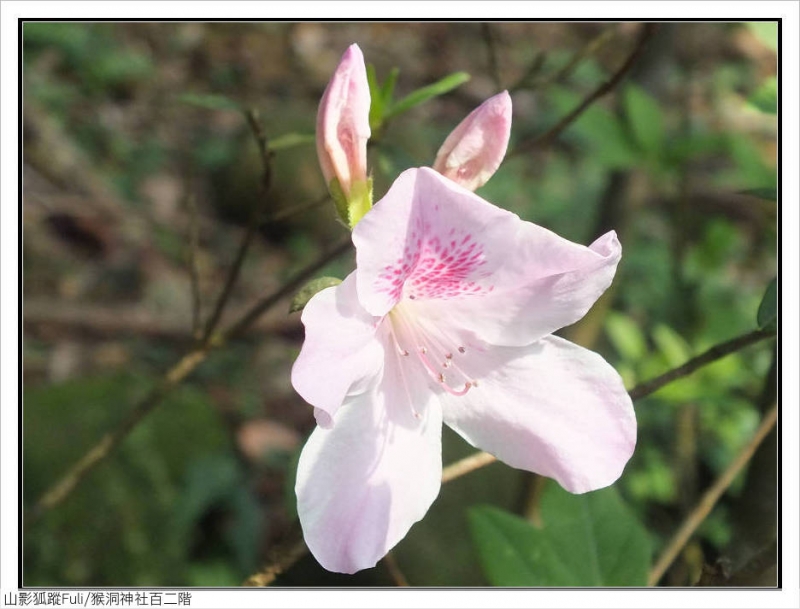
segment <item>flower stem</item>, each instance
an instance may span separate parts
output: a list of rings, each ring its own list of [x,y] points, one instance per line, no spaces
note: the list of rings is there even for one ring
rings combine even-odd
[[[669,383],[691,374],[700,368],[739,350],[768,338],[775,336],[774,332],[763,330],[756,330],[715,346],[698,356],[691,359],[682,365],[646,382],[640,384],[629,390],[630,397],[634,400],[650,395]]]
[[[648,586],[654,586],[661,578],[696,530],[710,513],[718,501],[734,480],[736,476],[752,457],[758,447],[775,425],[777,418],[777,406],[773,406],[763,417],[761,424],[751,440],[742,450],[715,482],[706,492],[675,533],[650,572],[648,579]]]

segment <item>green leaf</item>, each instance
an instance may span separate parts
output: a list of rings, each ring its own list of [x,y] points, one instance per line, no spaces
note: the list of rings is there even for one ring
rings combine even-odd
[[[647,349],[645,337],[636,323],[631,317],[616,312],[612,312],[607,316],[606,323],[606,332],[610,340],[623,359],[630,361],[637,361],[645,356]]]
[[[641,150],[654,157],[659,157],[665,142],[665,132],[662,112],[656,100],[640,87],[634,85],[630,85],[626,88],[623,99],[626,115],[634,138]]]
[[[620,121],[612,112],[598,105],[591,105],[566,131],[567,136],[574,134],[588,143],[596,153],[595,158],[606,167],[613,168],[629,168],[640,164],[640,155],[631,142]],[[552,87],[549,92],[551,102],[558,112],[565,115],[573,110],[580,102],[580,96],[561,87]]]
[[[770,77],[763,83],[759,87],[751,96],[748,101],[752,106],[764,113],[777,114],[777,82],[775,77]]]
[[[367,64],[366,68],[367,78],[370,96],[369,123],[371,130],[377,130],[382,123],[385,103],[385,99],[383,95],[383,91],[378,82],[376,72],[373,64]]]
[[[310,281],[300,289],[292,300],[290,306],[289,313],[301,311],[315,294],[326,288],[341,284],[341,279],[333,277],[320,277]]]
[[[383,85],[381,91],[381,95],[384,106],[387,106],[391,104],[395,87],[399,74],[399,68],[395,67],[390,71],[389,75]]]
[[[541,505],[542,526],[538,528],[526,520],[494,507],[478,506],[469,510],[470,528],[484,572],[491,584],[499,586],[642,586],[646,584],[651,552],[649,538],[644,528],[632,514],[613,488],[580,495],[572,495],[551,482],[543,494]]]
[[[759,328],[770,331],[777,331],[777,280],[775,277],[768,285],[759,307],[757,315],[757,323]]]
[[[270,151],[275,151],[289,148],[301,145],[310,144],[315,142],[315,135],[311,134],[291,133],[269,140],[268,147]]]
[[[187,93],[178,97],[178,101],[191,105],[207,109],[218,110],[225,110],[242,111],[242,106],[236,102],[222,95],[216,94],[199,94]]]
[[[774,21],[767,21],[763,22],[752,22],[745,24],[751,31],[762,43],[773,51],[777,51],[778,39],[778,24]]]
[[[765,187],[763,188],[757,188],[744,190],[739,192],[739,194],[744,194],[764,199],[766,200],[777,201],[777,189],[773,187]]]
[[[661,353],[670,367],[676,367],[685,363],[691,357],[691,349],[684,339],[674,330],[668,326],[660,324],[654,328],[653,335],[653,339]]]
[[[465,72],[457,72],[447,76],[440,80],[432,84],[416,90],[388,107],[384,115],[385,120],[403,113],[416,106],[435,97],[443,95],[456,88],[470,79],[470,75]]]

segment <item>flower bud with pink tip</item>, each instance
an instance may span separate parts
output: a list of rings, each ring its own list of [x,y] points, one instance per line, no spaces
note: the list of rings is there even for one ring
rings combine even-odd
[[[467,116],[451,133],[438,151],[433,167],[438,172],[472,191],[485,184],[498,168],[506,153],[510,134],[512,109],[511,98],[506,90],[487,100]]]
[[[321,99],[317,117],[317,151],[322,171],[340,216],[352,228],[372,206],[372,181],[367,175],[367,142],[371,134],[369,124],[370,94],[363,54],[357,45],[353,44],[345,52]]]

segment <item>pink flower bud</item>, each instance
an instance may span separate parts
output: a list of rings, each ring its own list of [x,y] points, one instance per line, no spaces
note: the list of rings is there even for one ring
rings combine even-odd
[[[366,143],[370,136],[369,118],[370,94],[363,55],[357,44],[352,44],[345,52],[321,99],[317,119],[317,152],[326,183],[330,187],[333,180],[338,180],[338,185],[345,197],[349,199],[354,182],[367,183],[367,160]]]
[[[510,134],[512,109],[511,98],[506,90],[487,100],[467,116],[451,133],[438,151],[433,169],[464,187],[472,191],[485,184],[498,168],[506,152]]]

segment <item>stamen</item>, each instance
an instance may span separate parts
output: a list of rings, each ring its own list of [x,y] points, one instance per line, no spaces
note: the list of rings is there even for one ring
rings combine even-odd
[[[417,344],[416,351],[420,361],[432,380],[438,382],[443,389],[453,396],[464,396],[472,387],[477,386],[477,382],[473,380],[461,369],[452,352],[444,348],[448,339],[435,328],[428,328],[411,323],[404,315],[400,314],[392,318],[399,324],[398,328],[405,341],[410,340]],[[456,389],[449,384],[443,370],[452,370],[464,379],[464,386],[460,389]],[[409,353],[400,347],[395,336],[395,342],[400,353],[405,356]],[[462,346],[457,346],[458,353],[464,354],[467,350]],[[411,406],[415,417],[420,418],[419,414]],[[439,366],[435,366],[431,361],[438,361],[442,362]],[[392,332],[393,338],[396,333]]]

